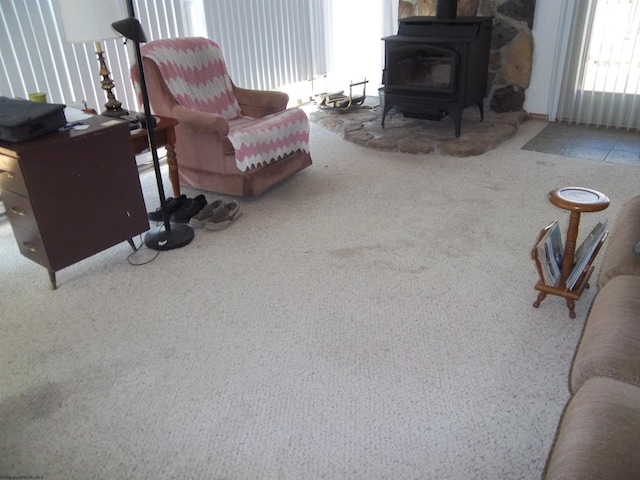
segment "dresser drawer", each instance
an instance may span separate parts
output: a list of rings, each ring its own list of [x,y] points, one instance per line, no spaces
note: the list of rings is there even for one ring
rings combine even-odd
[[[48,260],[44,246],[38,230],[26,229],[12,223],[13,232],[21,254],[33,261],[49,269],[51,269],[49,260]]]
[[[27,190],[25,182],[17,159],[15,158],[4,155],[0,155],[0,190],[7,190],[27,196]]]
[[[7,214],[12,225],[16,225],[28,229],[33,229],[37,230],[38,226],[32,208],[29,198],[17,194],[12,191],[6,190],[3,189],[2,194],[3,201]]]

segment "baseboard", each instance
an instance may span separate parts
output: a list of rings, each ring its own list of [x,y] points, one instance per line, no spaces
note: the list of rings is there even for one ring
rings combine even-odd
[[[538,120],[546,122],[550,121],[549,120],[549,116],[546,114],[528,113],[528,119],[531,120]]]

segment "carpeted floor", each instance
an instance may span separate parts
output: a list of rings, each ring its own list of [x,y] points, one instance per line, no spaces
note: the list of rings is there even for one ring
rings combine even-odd
[[[39,476],[48,479],[178,478],[201,479],[395,479],[540,479],[561,413],[569,397],[567,382],[571,360],[597,287],[589,288],[576,306],[577,319],[569,320],[564,299],[550,297],[534,310],[536,273],[529,254],[538,231],[556,218],[564,229],[569,216],[546,201],[549,190],[568,185],[581,185],[605,192],[611,199],[609,210],[582,216],[582,233],[606,216],[613,221],[622,204],[639,190],[640,169],[630,165],[602,163],[528,151],[521,148],[545,127],[541,122],[524,122],[515,136],[485,154],[473,157],[409,154],[364,148],[312,124],[311,146],[314,165],[257,199],[240,199],[243,216],[229,229],[219,232],[199,232],[186,248],[163,253],[145,266],[129,265],[130,246],[124,243],[58,272],[58,290],[52,292],[45,269],[19,255],[9,224],[0,222],[0,453],[0,477]],[[140,174],[149,211],[158,207],[153,171]],[[190,197],[201,192],[184,189]]]

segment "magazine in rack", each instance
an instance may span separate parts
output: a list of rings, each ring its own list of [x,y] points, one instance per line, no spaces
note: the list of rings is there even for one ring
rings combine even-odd
[[[607,220],[603,222],[599,222],[592,230],[575,252],[574,259],[574,264],[571,272],[566,280],[566,288],[569,290],[573,289],[585,269],[595,250],[606,233]]]
[[[537,258],[540,264],[542,277],[545,284],[551,286],[556,286],[560,280],[564,250],[560,229],[557,221],[555,221],[544,229],[541,237],[536,246]]]
[[[539,270],[544,284],[548,286],[557,287],[561,277],[564,252],[564,247],[558,223],[554,221],[542,231],[534,249],[536,259],[539,265]],[[572,290],[580,279],[595,251],[606,233],[607,222],[606,220],[597,224],[583,241],[575,252],[572,270],[565,280],[566,290]]]

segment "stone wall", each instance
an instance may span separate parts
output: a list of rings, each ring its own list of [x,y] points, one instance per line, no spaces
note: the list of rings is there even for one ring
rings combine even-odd
[[[530,85],[533,51],[533,41],[532,30],[535,8],[535,0],[457,0],[457,16],[494,16],[490,59],[487,97],[490,109],[498,113],[522,110],[525,98],[525,91]],[[437,0],[399,0],[399,19],[415,15],[422,16],[435,16]]]

